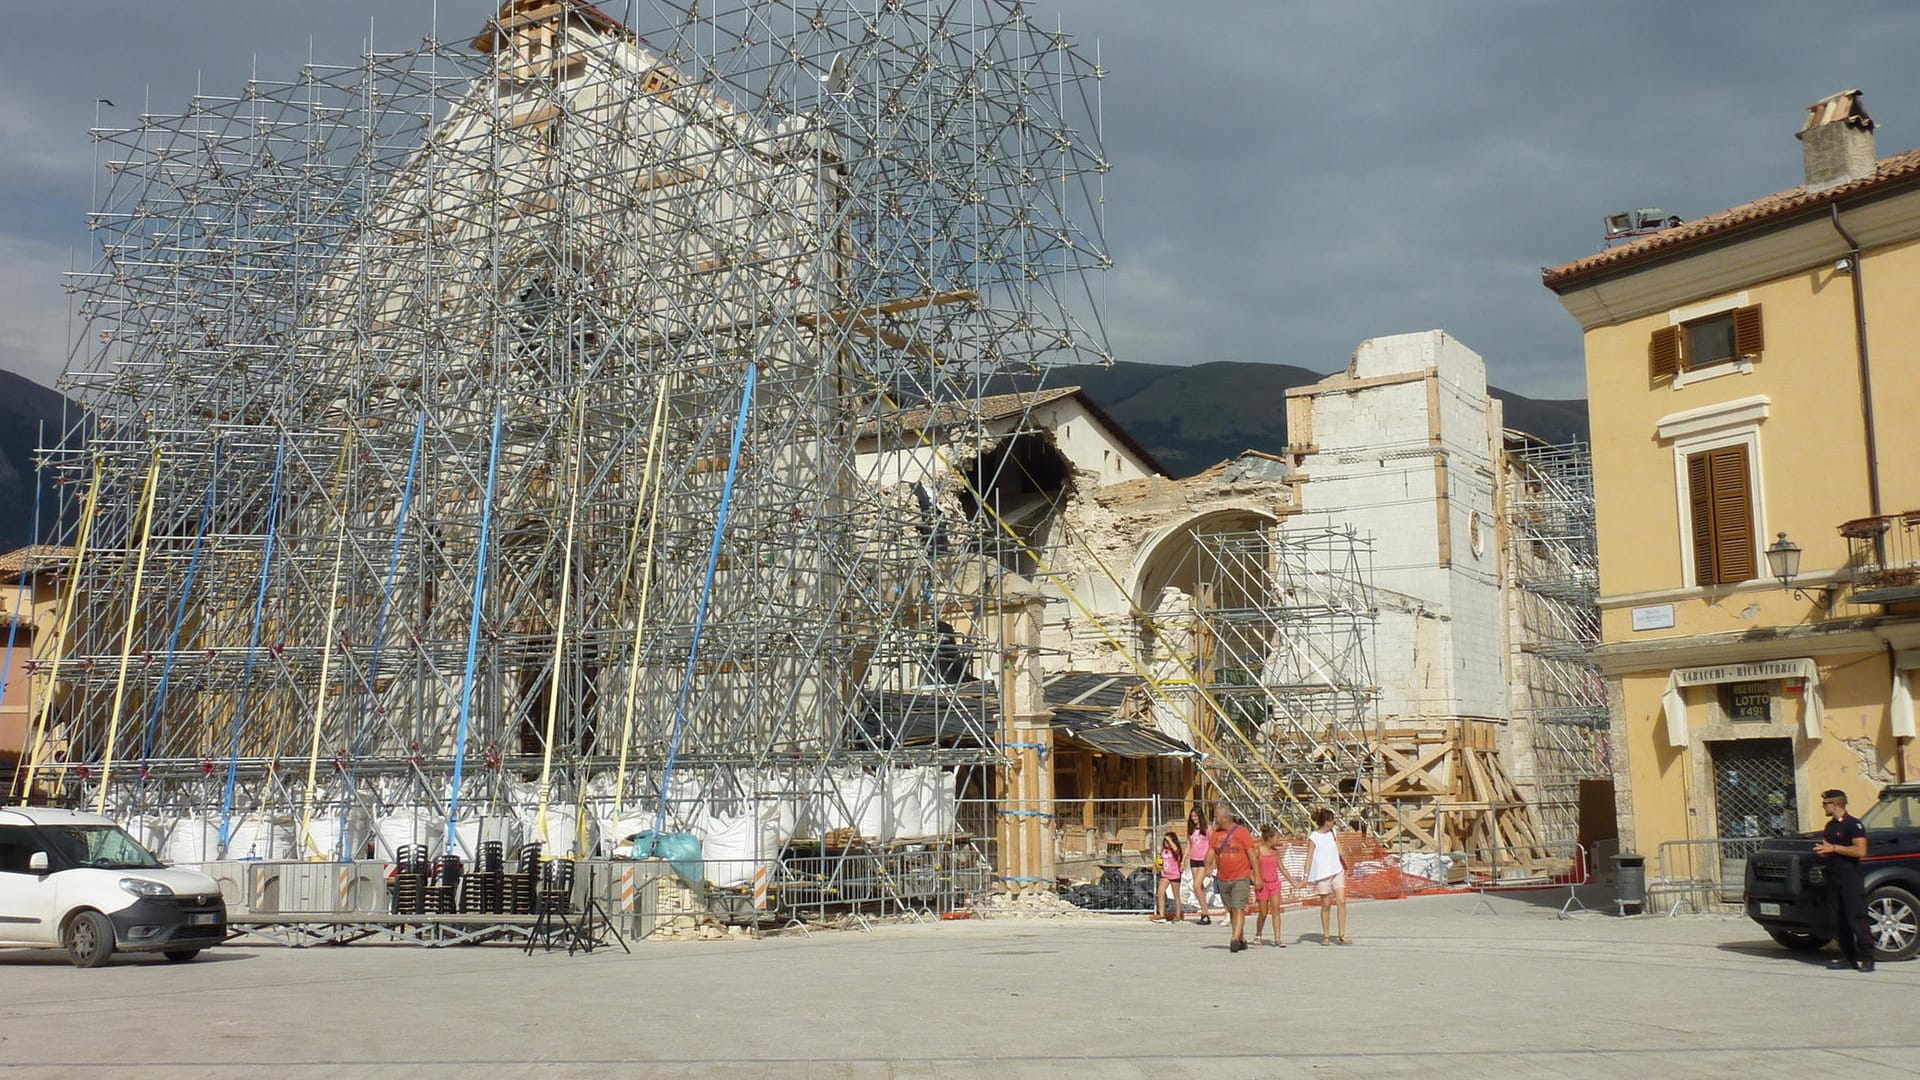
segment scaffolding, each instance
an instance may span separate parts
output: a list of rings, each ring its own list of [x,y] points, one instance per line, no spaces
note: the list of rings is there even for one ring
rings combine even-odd
[[[66,497],[55,537],[71,549],[60,632],[34,669],[43,687],[21,782],[37,796],[204,832],[204,856],[352,858],[390,833],[465,853],[480,837],[521,836],[568,855],[638,830],[745,831],[759,857],[797,837],[861,831],[851,791],[884,792],[891,777],[943,768],[947,792],[1004,762],[997,696],[978,691],[1007,647],[997,609],[1014,556],[991,521],[934,527],[898,456],[923,464],[983,460],[980,400],[995,377],[1109,359],[1087,277],[1106,266],[1098,65],[1011,0],[630,3],[625,23],[579,1],[509,0],[475,38],[321,64],[93,134],[107,177],[88,224],[99,239],[98,265],[70,277],[86,327],[61,383],[85,415],[43,458]],[[934,711],[943,727],[927,742],[887,736],[900,717]],[[957,828],[928,809],[921,832]]]
[[[1299,524],[1246,531],[1195,534],[1197,674],[1208,693],[1192,695],[1196,727],[1216,753],[1201,761],[1210,782],[1248,818],[1305,831],[1315,809],[1331,808],[1344,828],[1371,827],[1379,819],[1371,784],[1373,748],[1379,737],[1378,696],[1369,655],[1378,614],[1372,574],[1372,542],[1348,526]]]
[[[1578,840],[1581,780],[1611,777],[1605,684],[1590,655],[1600,640],[1593,477],[1590,450],[1583,442],[1549,445],[1527,442],[1509,453],[1506,511],[1512,585],[1514,720],[1520,734],[1518,781],[1529,790],[1541,837],[1550,843]]]

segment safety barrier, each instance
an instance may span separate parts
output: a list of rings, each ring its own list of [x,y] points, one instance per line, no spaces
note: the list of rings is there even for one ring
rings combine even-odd
[[[1743,904],[1746,860],[1768,839],[1763,837],[1715,837],[1698,839],[1665,841],[1658,846],[1655,867],[1648,881],[1648,911],[1663,907],[1670,918],[1683,907],[1695,912],[1737,909]]]
[[[1586,846],[1572,841],[1542,842],[1523,845],[1476,848],[1446,853],[1445,859],[1458,870],[1449,875],[1451,883],[1476,895],[1470,914],[1484,909],[1493,915],[1499,912],[1488,900],[1489,895],[1533,892],[1566,893],[1556,914],[1565,919],[1577,911],[1590,911],[1578,891],[1595,883],[1594,862]]]

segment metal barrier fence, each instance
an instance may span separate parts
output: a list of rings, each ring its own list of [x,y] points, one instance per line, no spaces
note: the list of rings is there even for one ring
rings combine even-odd
[[[1746,860],[1768,839],[1763,837],[1717,837],[1701,839],[1665,841],[1658,846],[1655,866],[1648,879],[1648,912],[1664,907],[1667,915],[1672,916],[1684,907],[1694,912],[1735,909],[1743,904]]]
[[[1477,848],[1446,853],[1445,858],[1458,870],[1449,877],[1477,896],[1470,913],[1477,913],[1483,908],[1496,915],[1499,911],[1487,900],[1490,894],[1566,892],[1557,912],[1564,919],[1577,911],[1589,911],[1578,890],[1596,883],[1594,862],[1586,846],[1569,840],[1517,846]]]

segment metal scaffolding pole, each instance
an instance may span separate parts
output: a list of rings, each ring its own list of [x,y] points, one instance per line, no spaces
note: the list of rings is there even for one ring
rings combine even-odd
[[[1578,443],[1522,446],[1509,455],[1517,471],[1509,479],[1506,511],[1515,602],[1513,644],[1514,719],[1531,750],[1519,754],[1517,778],[1529,791],[1542,839],[1552,842],[1573,842],[1579,835],[1580,780],[1611,777],[1605,683],[1590,657],[1600,640],[1592,463],[1588,446]]]
[[[1347,526],[1296,525],[1245,532],[1195,534],[1195,555],[1200,592],[1194,613],[1200,632],[1200,680],[1210,693],[1199,705],[1212,742],[1225,760],[1204,762],[1205,769],[1240,811],[1304,831],[1314,809],[1330,807],[1343,824],[1378,821],[1371,783],[1373,747],[1379,736],[1378,695],[1370,660],[1378,606],[1372,578],[1372,543]]]

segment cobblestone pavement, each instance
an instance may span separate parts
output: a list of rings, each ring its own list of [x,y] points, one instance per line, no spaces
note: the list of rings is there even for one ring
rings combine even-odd
[[[1552,905],[1444,896],[1352,907],[1352,947],[1319,946],[1317,916],[1288,913],[1284,948],[1229,953],[1224,926],[1154,925],[1134,916],[978,920],[774,939],[637,945],[634,954],[525,954],[502,948],[224,948],[182,967],[136,960],[93,971],[71,970],[57,954],[0,951],[0,1074],[50,1077],[176,1074],[208,1078],[589,1076],[966,1077],[1562,1077],[1786,1075],[1907,1078],[1920,1066],[1920,1031],[1910,1017],[1920,994],[1920,963],[1885,964],[1874,974],[1839,972],[1777,948],[1740,917],[1556,918]]]

